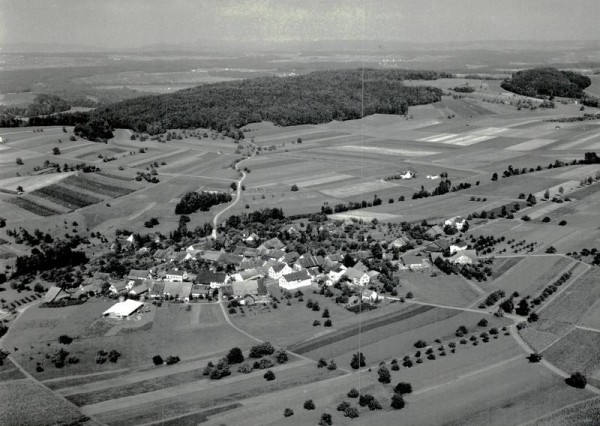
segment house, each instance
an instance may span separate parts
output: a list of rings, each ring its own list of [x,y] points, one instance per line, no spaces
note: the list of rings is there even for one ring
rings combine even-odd
[[[243,239],[245,240],[243,241],[248,242],[256,242],[259,238],[259,237],[256,233],[252,233]]]
[[[264,273],[258,268],[252,268],[252,269],[240,271],[235,274],[232,275],[232,279],[235,281],[243,281],[252,279],[256,279],[264,275]]]
[[[280,230],[281,233],[287,233],[292,236],[297,235],[299,234],[301,229],[299,225],[297,224],[288,224],[281,227]]]
[[[122,302],[117,303],[107,310],[103,312],[103,316],[113,318],[124,319],[130,317],[133,313],[137,312],[145,304],[134,300],[129,299]]]
[[[333,262],[342,262],[343,260],[343,256],[340,254],[330,254],[325,257],[326,260]]]
[[[455,228],[459,231],[463,229],[467,222],[466,219],[463,218],[459,216],[455,216],[446,220],[444,223],[445,226],[449,226]]]
[[[290,264],[292,264],[301,256],[295,251],[287,253],[286,253],[283,258],[283,262]]]
[[[374,270],[370,270],[366,272],[369,277],[369,282],[373,283],[372,282],[377,279],[377,278],[380,274],[380,272]]]
[[[138,284],[133,286],[129,291],[129,294],[136,296],[139,296],[143,294],[148,292],[151,286],[151,280],[143,280],[142,282]]]
[[[239,266],[242,262],[244,258],[243,257],[243,256],[232,253],[221,253],[217,261],[222,264],[228,265]]]
[[[148,294],[148,296],[154,299],[160,298],[163,297],[165,284],[162,282],[155,281],[150,288]]]
[[[251,269],[260,267],[265,264],[264,260],[260,258],[251,258],[249,259],[244,259],[238,268],[240,270]]]
[[[64,290],[57,286],[53,286],[49,288],[44,297],[44,303],[50,303],[55,302],[62,299],[70,297],[69,294],[64,291]]]
[[[219,288],[227,282],[227,277],[226,273],[222,272],[213,272],[206,269],[202,269],[198,271],[195,281],[199,284],[208,285],[212,288]]]
[[[332,282],[328,285],[331,285],[339,281],[342,276],[346,273],[347,268],[343,265],[339,264],[337,267],[329,271],[328,275],[328,279]]]
[[[426,251],[435,252],[442,252],[450,248],[450,244],[447,240],[443,239],[441,239],[433,242],[427,245],[425,248]]]
[[[429,268],[429,264],[425,258],[421,256],[411,255],[406,255],[401,257],[402,264],[399,264],[399,268],[405,270],[412,270],[412,271]]]
[[[244,281],[236,281],[231,283],[232,290],[235,297],[243,297],[247,295],[257,296],[259,294],[258,289],[258,280],[246,280]]]
[[[205,250],[207,251],[202,252],[200,256],[201,259],[207,261],[211,262],[215,262],[219,260],[219,257],[224,253],[220,251],[209,250]]]
[[[267,274],[270,278],[274,279],[278,279],[283,275],[285,275],[293,272],[292,268],[287,265],[288,264],[282,263],[278,263],[268,268]]]
[[[262,257],[266,259],[272,259],[281,262],[284,260],[285,252],[281,250],[277,249],[263,249],[259,251],[259,252]]]
[[[157,249],[153,254],[153,258],[156,260],[160,261],[164,261],[168,259],[171,253],[166,249]]]
[[[430,228],[423,235],[431,240],[435,239],[439,236],[444,234],[443,228],[439,225],[435,225]]]
[[[394,240],[389,244],[389,247],[396,248],[401,248],[411,244],[411,242],[409,238],[405,236],[401,236]]]
[[[294,264],[294,268],[298,271],[302,269],[321,266],[324,260],[322,256],[316,256],[305,254],[298,258]]]
[[[362,300],[365,301],[373,303],[377,301],[379,297],[378,296],[377,292],[369,289],[366,289],[362,291],[361,296]]]
[[[474,264],[477,260],[476,250],[461,250],[448,259],[449,262],[456,264],[464,265],[469,264]]]
[[[250,295],[244,295],[240,301],[239,300],[240,305],[247,306],[251,306],[256,304],[256,300],[254,296]]]
[[[399,179],[410,179],[415,177],[416,175],[416,173],[414,171],[410,170],[403,170],[397,175]]]
[[[279,279],[279,286],[287,290],[291,290],[311,285],[311,277],[306,270],[299,271],[284,275]]]
[[[458,243],[450,245],[449,250],[449,251],[451,255],[456,253],[460,251],[467,250],[468,246],[466,243]]]
[[[152,278],[152,273],[148,270],[131,270],[127,276],[127,280],[145,279],[149,279]]]
[[[199,284],[193,284],[192,287],[191,292],[191,296],[194,298],[205,297],[209,296],[211,291],[211,287],[209,285]]]
[[[264,279],[260,282],[261,286],[259,286],[259,294],[264,294],[260,290],[263,285],[265,294],[269,295],[274,298],[281,299],[282,295],[281,288],[279,284],[279,280],[268,279]]]
[[[360,261],[353,265],[353,269],[366,273],[369,269],[368,267],[361,262]]]
[[[286,246],[279,239],[275,237],[262,243],[258,248],[261,249],[275,249],[280,250],[284,248]]]
[[[188,279],[188,275],[186,271],[180,270],[171,269],[171,270],[166,271],[165,280],[170,281],[177,282],[181,282]]]
[[[346,276],[352,284],[357,285],[363,286],[368,285],[370,281],[370,277],[367,273],[352,267],[346,270]]]
[[[123,293],[133,288],[133,286],[136,280],[110,280],[109,282],[110,288],[109,286],[109,291],[114,294],[118,294]],[[130,285],[128,284],[131,283]]]
[[[165,284],[163,292],[164,296],[167,296],[186,301],[188,301],[191,294],[192,283],[186,282],[168,281],[163,284]]]

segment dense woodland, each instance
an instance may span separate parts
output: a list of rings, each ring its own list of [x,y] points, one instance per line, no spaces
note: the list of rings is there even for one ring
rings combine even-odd
[[[296,77],[268,77],[205,85],[170,94],[137,98],[121,102],[95,111],[91,117],[104,119],[116,128],[130,128],[138,132],[161,133],[168,129],[177,128],[202,127],[220,131],[238,128],[253,122],[271,121],[278,125],[318,124],[338,120],[354,119],[377,113],[396,114],[406,114],[409,106],[429,103],[441,100],[442,90],[430,87],[404,87],[402,79],[433,79],[450,76],[450,74],[431,71],[381,70],[366,69],[364,73],[360,70],[319,71]]]
[[[213,206],[218,204],[230,202],[232,199],[231,195],[226,193],[212,192],[190,192],[186,193],[179,203],[175,206],[175,214],[190,214],[199,210],[202,211],[208,211]]]
[[[562,71],[550,67],[546,68],[537,68],[520,71],[513,73],[510,79],[504,80],[501,84],[502,88],[511,92],[521,95],[533,97],[553,97],[557,96],[575,98],[579,99],[586,96],[583,90],[591,85],[591,81],[589,77],[570,71]]]

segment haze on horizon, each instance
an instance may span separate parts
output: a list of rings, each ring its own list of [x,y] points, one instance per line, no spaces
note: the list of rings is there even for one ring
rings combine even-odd
[[[33,43],[77,44],[101,48],[130,48],[158,44],[201,46],[203,41],[252,42],[266,47],[287,42],[331,40],[372,40],[429,43],[504,40],[543,41],[598,40],[597,18],[600,14],[600,2],[593,0],[363,0],[128,0],[0,0],[0,44]]]

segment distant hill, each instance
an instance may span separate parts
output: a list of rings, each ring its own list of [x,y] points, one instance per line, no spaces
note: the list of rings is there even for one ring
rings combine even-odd
[[[533,97],[549,97],[554,96],[574,98],[580,99],[585,97],[584,89],[591,85],[591,80],[587,77],[571,71],[561,71],[555,68],[534,68],[513,73],[511,78],[505,80],[501,83],[501,87],[506,90],[518,94]]]
[[[156,134],[170,128],[204,127],[220,131],[240,128],[252,122],[269,121],[281,126],[324,123],[334,120],[349,120],[377,113],[406,115],[409,106],[432,103],[441,99],[442,90],[431,87],[407,87],[402,84],[402,79],[434,79],[452,76],[448,73],[429,71],[387,70],[365,69],[363,85],[363,70],[319,71],[296,77],[267,77],[205,85],[169,94],[136,98],[113,104],[95,111],[92,115],[92,119],[106,120],[114,128],[130,128],[136,131]]]

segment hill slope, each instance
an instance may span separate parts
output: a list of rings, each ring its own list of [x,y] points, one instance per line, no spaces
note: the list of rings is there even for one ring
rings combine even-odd
[[[318,71],[303,76],[279,78],[268,77],[200,86],[171,94],[143,97],[120,102],[94,112],[90,117],[108,121],[113,127],[128,128],[153,134],[172,128],[205,127],[221,131],[241,127],[251,122],[271,121],[279,125],[317,124],[337,120],[353,119],[377,113],[396,114],[405,114],[409,106],[434,102],[441,99],[441,90],[430,87],[404,87],[402,79],[434,79],[451,75],[429,71],[383,70],[364,70],[364,86],[361,70]]]

